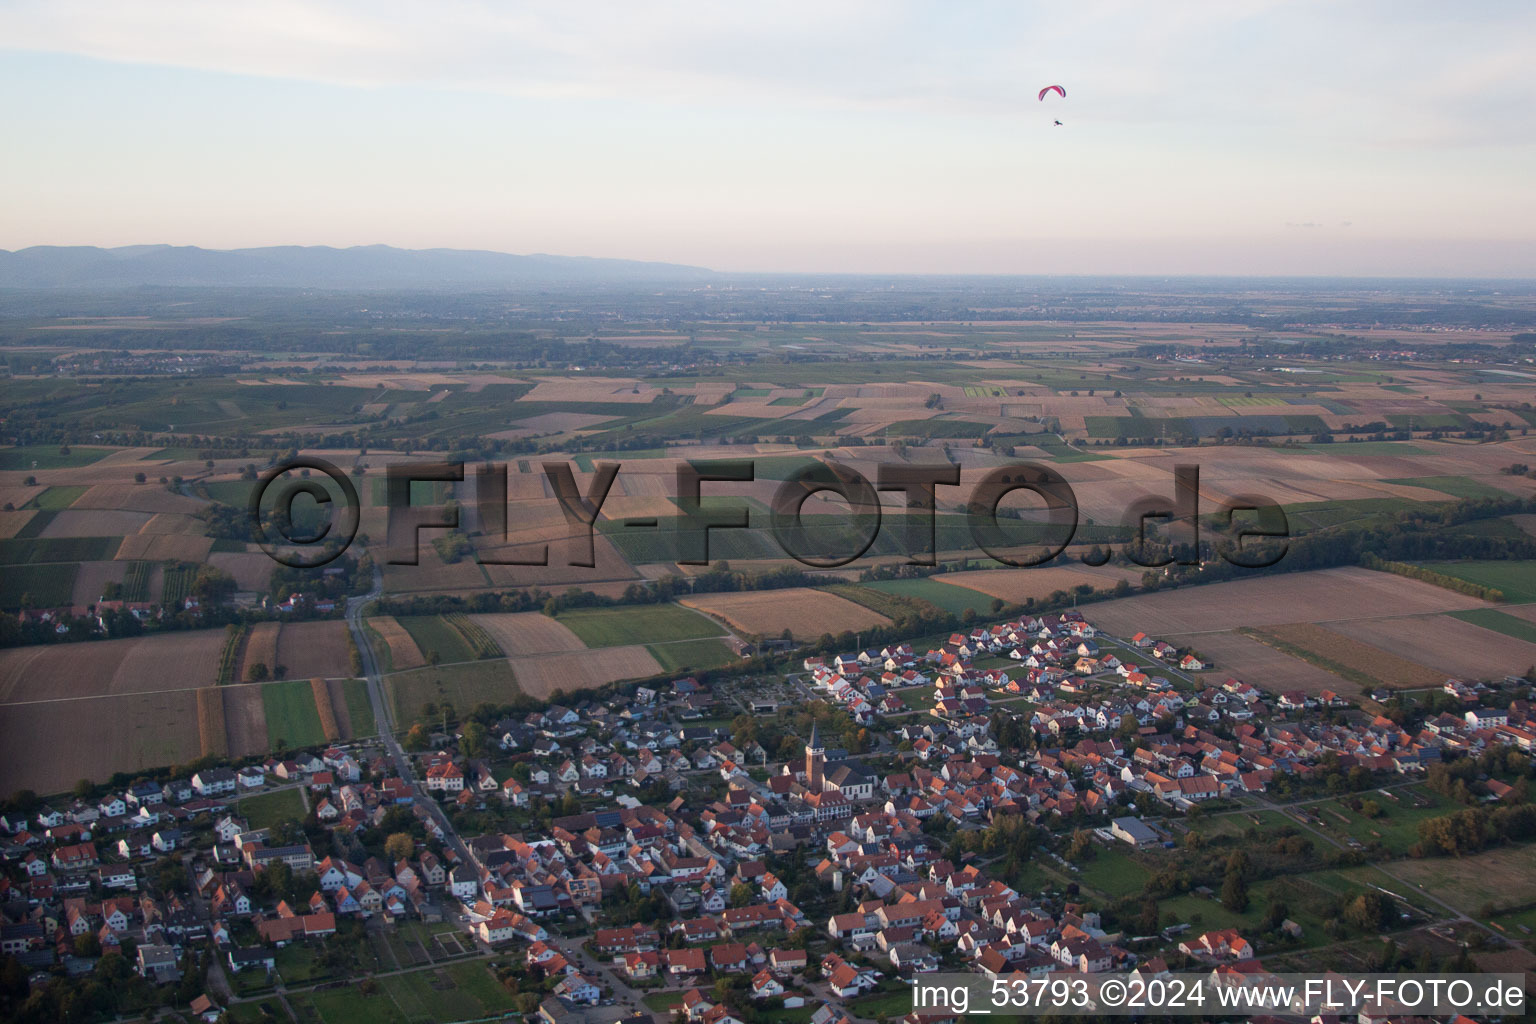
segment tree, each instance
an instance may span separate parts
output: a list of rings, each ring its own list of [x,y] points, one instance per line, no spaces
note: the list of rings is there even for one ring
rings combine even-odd
[[[407,832],[398,832],[390,835],[385,841],[384,850],[389,861],[394,862],[409,860],[415,851],[415,843],[413,837]]]
[[[403,745],[408,751],[420,751],[428,749],[431,744],[430,735],[425,727],[419,723],[412,726],[406,735]]]
[[[730,893],[730,902],[733,907],[743,907],[752,903],[754,895],[752,888],[748,884],[739,882],[731,886]]]
[[[467,757],[477,757],[484,751],[487,737],[487,731],[484,725],[472,719],[464,725],[461,737],[461,751]]]
[[[258,661],[251,664],[247,669],[247,680],[253,682],[263,682],[269,679],[270,675],[270,671],[265,662]]]
[[[1249,901],[1247,883],[1241,875],[1229,872],[1226,876],[1222,887],[1221,900],[1224,907],[1235,913],[1242,913],[1246,911]]]

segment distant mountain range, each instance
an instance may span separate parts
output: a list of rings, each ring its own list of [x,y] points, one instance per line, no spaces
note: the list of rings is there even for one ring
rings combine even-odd
[[[342,289],[407,288],[458,290],[551,285],[673,283],[713,278],[713,272],[699,267],[616,259],[511,254],[488,251],[443,249],[411,250],[379,245],[338,248],[319,246],[280,246],[216,251],[192,246],[141,245],[114,248],[38,246],[12,252],[0,250],[0,288],[117,288],[137,286]]]

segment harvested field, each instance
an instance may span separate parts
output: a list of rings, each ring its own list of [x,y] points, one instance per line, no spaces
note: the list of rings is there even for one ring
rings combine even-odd
[[[1188,637],[1209,632],[1224,632],[1242,626],[1262,626],[1295,621],[1301,614],[1314,623],[1432,613],[1487,606],[1486,602],[1403,577],[1351,567],[1300,573],[1286,573],[1117,599],[1093,605],[1090,619],[1114,635],[1129,636],[1141,630],[1157,637],[1180,636]]]
[[[45,794],[67,791],[80,777],[103,781],[116,772],[188,763],[201,755],[196,696],[191,688],[176,691],[119,695],[83,700],[57,700],[0,708],[0,790],[8,793],[24,787]],[[60,737],[68,737],[68,750],[61,750]]]
[[[285,667],[287,678],[321,677],[326,678],[351,676],[351,668],[346,624],[338,619],[284,624],[279,636],[277,661]]]
[[[146,534],[175,534],[199,536],[203,535],[206,525],[202,520],[190,515],[171,513],[160,513],[152,516],[139,532]]]
[[[340,727],[336,710],[333,705],[331,692],[326,680],[321,678],[312,678],[310,681],[313,697],[323,733],[326,739],[333,742],[341,739],[343,735]]]
[[[199,743],[202,756],[227,756],[229,752],[228,736],[223,692],[217,687],[203,687],[196,691]]]
[[[252,679],[252,668],[258,664],[266,667],[265,679],[273,678],[280,664],[278,657],[278,639],[283,624],[275,622],[261,622],[253,625],[246,641],[240,664],[235,675],[236,679],[244,681],[265,681]]]
[[[49,538],[121,536],[136,533],[153,518],[147,513],[123,511],[65,509],[56,512],[39,536]]]
[[[425,659],[415,641],[393,616],[376,616],[368,619],[368,625],[378,634],[386,649],[386,663],[389,671],[401,671],[419,667],[425,664]],[[498,616],[473,616],[475,620],[494,618]],[[489,632],[490,627],[482,622]]]
[[[469,619],[487,632],[507,656],[537,655],[585,650],[585,646],[580,638],[559,621],[539,613],[499,613],[470,615]],[[412,667],[396,662],[398,668]]]
[[[32,510],[18,509],[9,510],[0,510],[0,539],[8,539],[13,537],[24,528],[36,513]]]
[[[228,749],[230,756],[243,757],[264,753],[269,749],[266,719],[260,684],[240,684],[218,688],[223,695]]]
[[[1201,677],[1214,686],[1230,676],[1275,693],[1296,690],[1315,696],[1326,689],[1345,696],[1357,692],[1358,685],[1328,671],[1236,632],[1203,634],[1188,639],[1211,669]]]
[[[171,512],[193,515],[202,507],[202,502],[157,486],[139,485],[130,483],[103,483],[92,486],[71,505],[75,509],[94,509],[156,513]]]
[[[1437,670],[1441,675],[1477,679],[1502,679],[1505,675],[1521,675],[1536,659],[1536,644],[1488,630],[1447,615],[1437,615],[1336,623],[1329,628],[1341,634],[1396,653],[1417,664]]]
[[[80,563],[73,583],[73,605],[84,606],[94,604],[102,597],[107,582],[123,583],[130,563],[119,561],[88,561]]]
[[[235,579],[237,590],[251,592],[265,592],[268,588],[271,576],[276,563],[264,553],[222,552],[211,552],[206,560],[209,564],[228,573]]]
[[[1353,640],[1337,632],[1313,623],[1292,623],[1269,626],[1258,632],[1261,637],[1276,640],[1300,653],[1310,654],[1326,665],[1337,666],[1391,688],[1413,688],[1437,686],[1444,682],[1444,673],[1430,669],[1384,650]]]
[[[512,671],[518,686],[523,692],[540,699],[549,698],[557,689],[569,693],[598,687],[617,680],[644,677],[660,673],[661,667],[647,649],[641,646],[629,646],[570,652],[511,660]]]
[[[138,533],[125,536],[114,557],[120,560],[173,561],[200,563],[207,559],[213,544],[213,538],[176,534],[147,534]]]
[[[0,651],[0,704],[16,704],[63,699],[120,695],[161,690],[188,690],[215,684],[225,637],[222,630],[207,630],[81,643],[15,648]]]
[[[935,581],[965,587],[1013,603],[1021,603],[1027,598],[1044,599],[1057,590],[1070,591],[1077,586],[1086,584],[1097,590],[1110,590],[1121,578],[1133,583],[1139,583],[1139,573],[1107,565],[1099,568],[1034,567],[1030,568],[982,570],[940,574],[929,578]]]
[[[701,595],[681,599],[679,603],[721,618],[736,630],[770,637],[777,636],[787,627],[798,640],[814,639],[824,634],[863,629],[891,623],[888,618],[836,595],[806,588],[791,588],[784,590]]]

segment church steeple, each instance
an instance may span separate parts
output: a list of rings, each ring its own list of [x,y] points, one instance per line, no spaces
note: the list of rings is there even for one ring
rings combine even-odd
[[[820,745],[817,723],[813,720],[812,734],[806,746],[805,767],[806,788],[809,793],[819,793],[823,791],[824,785],[823,773],[825,749]]]

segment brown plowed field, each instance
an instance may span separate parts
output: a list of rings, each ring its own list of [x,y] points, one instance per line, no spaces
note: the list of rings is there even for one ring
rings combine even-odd
[[[805,588],[791,588],[771,591],[710,594],[680,599],[679,603],[719,617],[737,631],[777,637],[787,627],[797,639],[813,639],[825,633],[837,633],[891,624],[888,618],[836,595]]]
[[[339,620],[322,620],[317,621],[283,624],[278,643],[278,662],[286,667],[286,678],[320,677],[325,678],[350,676],[351,672],[346,624]]]

